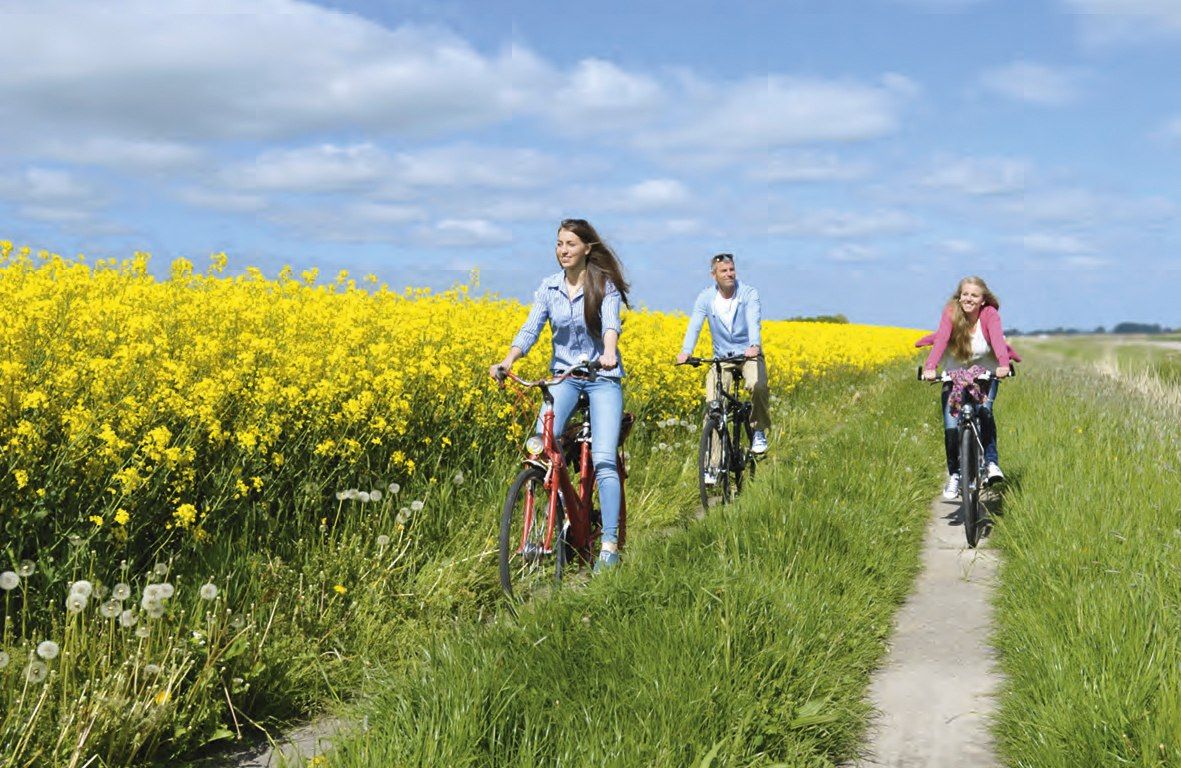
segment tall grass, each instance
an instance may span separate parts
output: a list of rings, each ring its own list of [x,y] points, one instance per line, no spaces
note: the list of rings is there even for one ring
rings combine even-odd
[[[938,464],[938,440],[930,392],[910,382],[907,369],[893,368],[890,372],[818,384],[796,391],[781,419],[772,461],[733,507],[712,509],[703,521],[663,536],[637,539],[622,567],[580,589],[565,589],[514,616],[504,611],[485,625],[463,624],[424,645],[417,663],[380,680],[359,719],[367,725],[330,754],[329,764],[350,767],[402,765],[537,766],[831,765],[854,752],[868,712],[863,696],[869,673],[879,661],[895,607],[910,589]]]
[[[995,539],[1004,550],[997,603],[997,643],[1007,677],[996,731],[1008,765],[1046,768],[1088,766],[1181,766],[1181,490],[1176,477],[1181,465],[1181,436],[1176,423],[1181,410],[1086,367],[1039,371],[1031,366],[999,403],[1010,438],[1001,447],[1010,481],[1004,521]]]

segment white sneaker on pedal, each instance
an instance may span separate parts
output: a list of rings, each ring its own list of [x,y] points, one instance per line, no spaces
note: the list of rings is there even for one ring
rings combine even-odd
[[[1005,477],[998,464],[994,462],[989,462],[986,467],[987,481],[990,484],[1004,481]]]
[[[768,443],[764,430],[754,430],[752,437],[751,452],[755,454],[764,454],[768,449]]]
[[[952,500],[958,497],[960,492],[960,474],[949,475],[942,492],[942,497],[946,500]]]
[[[704,484],[708,486],[716,485],[718,477],[718,473],[717,470],[707,469],[702,471],[702,479]]]

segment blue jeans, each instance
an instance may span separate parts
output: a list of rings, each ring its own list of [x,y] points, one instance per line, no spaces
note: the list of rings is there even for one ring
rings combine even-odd
[[[579,394],[585,390],[589,397],[592,438],[591,452],[602,515],[602,542],[617,542],[622,494],[616,460],[623,409],[622,385],[618,379],[601,376],[591,381],[570,378],[550,389],[554,399],[554,433],[559,435],[576,406]],[[536,431],[540,433],[542,429],[542,418],[539,414]]]
[[[999,390],[999,380],[994,378],[985,392],[985,399],[979,410],[980,417],[981,441],[984,446],[985,461],[999,464],[997,444],[997,433],[993,411],[993,406]],[[952,386],[944,385],[941,396],[944,430],[955,430],[957,426],[957,419],[951,415],[949,400]],[[958,445],[954,449],[950,442],[946,442],[947,463],[949,474],[957,474],[960,470],[959,466]]]

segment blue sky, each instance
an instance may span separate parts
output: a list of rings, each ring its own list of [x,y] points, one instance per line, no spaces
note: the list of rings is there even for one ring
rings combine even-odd
[[[204,265],[210,252],[227,251],[233,268],[296,266],[374,274],[392,285],[449,286],[479,267],[482,288],[525,299],[550,271],[556,222],[569,215],[590,219],[625,261],[637,306],[684,311],[707,281],[708,256],[722,250],[735,252],[740,277],[761,289],[766,317],[841,312],[860,322],[930,327],[959,276],[980,273],[1000,297],[1007,327],[1092,326],[1135,320],[1181,325],[1178,302],[1181,190],[1181,0],[756,0],[749,2],[478,2],[210,0],[0,1],[0,238],[94,258],[150,251],[161,274],[177,255]]]

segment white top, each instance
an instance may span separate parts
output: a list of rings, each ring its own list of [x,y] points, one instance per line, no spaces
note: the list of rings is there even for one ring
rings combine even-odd
[[[986,339],[981,324],[978,322],[972,335],[970,347],[970,358],[966,361],[957,360],[952,354],[950,348],[945,352],[941,362],[943,369],[948,370],[962,368],[968,368],[974,365],[978,365],[994,373],[1000,364]]]
[[[720,291],[716,291],[713,303],[713,308],[716,314],[728,330],[733,330],[733,323],[737,309],[737,291],[728,299],[723,296]]]

